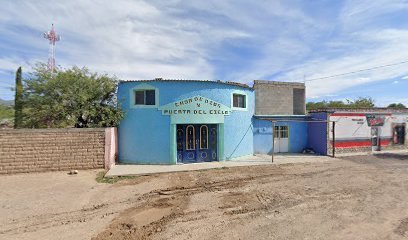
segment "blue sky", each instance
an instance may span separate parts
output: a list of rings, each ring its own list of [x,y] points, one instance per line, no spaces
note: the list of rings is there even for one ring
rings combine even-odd
[[[307,80],[408,60],[408,0],[344,1],[321,0],[307,1],[285,1],[197,0],[181,1],[175,0],[151,1],[123,0],[115,1],[105,0],[37,1],[5,0],[0,9],[0,99],[13,99],[13,92],[8,89],[14,85],[14,74],[20,64],[25,72],[29,72],[33,64],[39,61],[47,62],[48,42],[42,38],[42,33],[49,30],[52,22],[63,40],[57,43],[56,54],[57,64],[63,67],[78,66],[87,66],[93,71],[115,75],[122,79],[151,79],[157,77],[181,79],[218,79],[252,84],[253,79],[285,81],[306,81],[308,101],[353,99],[359,96],[372,96],[380,107],[393,102],[401,102],[408,105],[408,63],[338,77],[312,81]]]

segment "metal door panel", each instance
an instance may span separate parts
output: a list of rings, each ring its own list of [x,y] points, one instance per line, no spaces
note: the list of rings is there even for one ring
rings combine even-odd
[[[289,139],[287,138],[281,138],[280,141],[279,147],[280,145],[279,151],[282,153],[287,153],[289,150]]]
[[[217,132],[217,125],[213,124],[178,124],[177,127],[176,137],[177,139],[177,158],[178,162],[189,163],[211,161],[215,161],[218,159],[217,152],[218,135]]]
[[[287,126],[275,126],[274,133],[274,153],[284,153],[289,152],[289,127]]]
[[[185,126],[184,143],[184,147],[183,162],[185,163],[192,162],[196,162],[196,155],[197,157],[196,150],[197,145],[196,140],[196,126],[194,125],[187,125]]]
[[[209,125],[209,145],[210,153],[210,161],[217,161],[218,159],[217,152],[218,140],[218,136],[217,125],[213,124],[214,125]]]
[[[197,128],[198,133],[196,135],[200,137],[197,140],[197,160],[198,162],[209,161],[210,157],[209,155],[210,151],[209,146],[209,136],[208,125],[198,125]]]
[[[177,125],[176,136],[176,140],[177,158],[177,162],[183,162],[183,158],[184,140],[184,130],[182,125]]]

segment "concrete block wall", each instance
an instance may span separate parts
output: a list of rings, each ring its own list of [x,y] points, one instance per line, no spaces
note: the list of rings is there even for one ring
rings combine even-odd
[[[100,129],[29,129],[7,130],[0,130],[0,174],[53,171],[61,170],[84,169],[103,168],[105,160],[105,129]]]
[[[305,115],[306,111],[305,106],[305,87],[304,83],[286,82],[267,81],[261,80],[254,80],[255,98],[255,115]]]
[[[303,85],[303,89],[300,85],[300,87],[294,87],[292,91],[293,93],[293,114],[296,115],[302,115],[306,114],[306,97],[305,88]]]
[[[335,154],[353,153],[357,153],[362,152],[360,153],[372,152],[372,148],[370,147],[354,147],[340,148],[336,147],[335,152]],[[332,145],[331,143],[328,149],[328,155],[331,156],[332,156]]]

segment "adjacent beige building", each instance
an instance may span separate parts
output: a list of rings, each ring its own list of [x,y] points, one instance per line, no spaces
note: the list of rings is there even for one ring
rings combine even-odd
[[[255,115],[305,115],[306,111],[305,104],[305,84],[297,82],[279,82],[275,81],[256,80],[254,81],[255,97]]]

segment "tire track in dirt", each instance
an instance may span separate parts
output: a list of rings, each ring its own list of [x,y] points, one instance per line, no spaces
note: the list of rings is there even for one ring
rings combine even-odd
[[[113,202],[108,202],[86,208],[68,212],[64,212],[49,214],[36,215],[20,219],[15,219],[5,227],[0,229],[0,234],[14,234],[22,232],[32,232],[61,225],[67,225],[80,222],[86,222],[96,218],[102,218],[114,214],[119,214],[126,212],[131,212],[136,215],[143,211],[157,208],[153,204],[160,204],[160,199],[171,198],[168,207],[171,211],[162,216],[160,221],[156,220],[145,224],[145,228],[150,225],[162,228],[165,223],[176,217],[184,214],[180,207],[188,203],[189,196],[203,192],[211,192],[235,189],[243,186],[254,181],[258,181],[262,180],[268,182],[272,180],[275,182],[282,181],[286,181],[300,177],[306,178],[341,170],[346,168],[342,167],[338,167],[313,170],[309,169],[303,173],[287,171],[287,167],[273,167],[268,169],[268,173],[260,175],[256,168],[247,168],[248,172],[242,171],[245,175],[241,177],[233,176],[224,176],[228,179],[223,178],[214,180],[213,172],[202,172],[191,174],[181,174],[182,177],[174,182],[172,187],[165,188],[151,191],[147,193],[133,196],[125,200]],[[120,184],[117,186],[136,184],[156,177],[158,176],[150,176],[137,179]],[[259,195],[259,201],[265,206],[269,204],[271,200],[264,196]],[[125,223],[115,226],[124,231],[130,231]],[[212,170],[218,171],[222,174],[226,174],[237,170],[228,169],[222,170]],[[231,211],[232,215],[243,211]],[[145,236],[149,231],[142,232],[141,236]],[[172,209],[175,205],[179,206],[179,209]],[[244,210],[249,212],[258,210]],[[194,178],[190,176],[194,174]],[[120,215],[118,218],[124,217]],[[134,227],[129,228],[134,230]]]
[[[37,231],[40,229],[44,229],[54,227],[60,225],[65,225],[74,223],[79,222],[85,222],[93,219],[98,217],[103,218],[110,215],[120,212],[127,205],[135,201],[138,197],[136,198],[130,198],[124,201],[113,202],[109,203],[104,203],[90,207],[72,211],[63,212],[48,214],[35,215],[24,218],[18,219],[14,219],[10,222],[6,228],[0,227],[0,234],[6,234],[4,233],[13,234],[23,232],[32,232]]]
[[[286,181],[301,177],[310,177],[332,171],[335,171],[339,169],[329,169],[314,171],[310,171],[303,173],[287,173],[286,169],[278,168],[273,168],[266,174],[259,175],[255,173],[250,173],[249,176],[239,177],[232,177],[228,179],[213,180],[206,174],[199,174],[195,176],[197,181],[189,184],[189,180],[185,179],[171,187],[153,191],[148,194],[151,202],[147,202],[143,203],[137,207],[130,208],[124,211],[102,232],[95,237],[94,240],[103,239],[148,239],[156,233],[164,230],[167,223],[176,219],[183,222],[194,221],[205,218],[204,214],[201,217],[193,216],[199,212],[186,212],[186,207],[193,195],[205,192],[218,192],[227,190],[230,191],[234,189],[241,188],[250,183],[264,179],[272,179],[276,182],[281,181]],[[298,200],[278,204],[283,199],[270,199],[266,196],[261,195],[257,195],[260,205],[252,208],[238,209],[230,209],[232,206],[224,206],[225,210],[223,214],[232,215],[269,210],[273,208],[286,207],[293,207],[303,202]],[[155,212],[157,201],[164,201],[161,199],[166,199],[168,206],[160,213]],[[155,217],[152,219],[148,218],[143,221],[134,220],[139,216],[143,216],[150,212],[154,212]]]
[[[408,237],[408,217],[406,218],[405,218],[401,220],[399,225],[398,226],[394,231],[396,234],[403,236]]]

